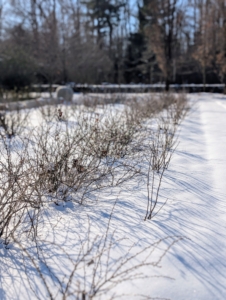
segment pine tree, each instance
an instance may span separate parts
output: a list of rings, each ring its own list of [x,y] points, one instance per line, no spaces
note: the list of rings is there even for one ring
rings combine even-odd
[[[125,5],[123,0],[113,1],[115,0],[85,0],[87,1],[83,1],[83,2],[86,6],[88,10],[88,15],[90,18],[92,22],[92,30],[96,31],[97,35],[97,41],[102,47],[103,39],[105,36],[107,31],[108,31],[108,35],[110,48],[111,50],[113,39],[113,31],[115,26],[117,26],[119,21],[120,21],[120,14],[121,8]]]
[[[144,0],[142,6],[138,4],[138,17],[139,27],[138,31],[134,33],[130,33],[129,39],[128,40],[128,44],[126,52],[124,65],[125,69],[124,76],[126,82],[129,83],[133,81],[138,82],[143,82],[149,80],[148,76],[149,78],[147,67],[146,69],[146,64],[149,59],[145,60],[144,55],[147,49],[147,40],[145,34],[145,27],[147,23],[146,16],[146,12],[148,0]]]

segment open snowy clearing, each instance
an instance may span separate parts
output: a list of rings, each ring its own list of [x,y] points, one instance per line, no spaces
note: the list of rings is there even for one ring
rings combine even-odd
[[[81,205],[69,203],[64,206],[51,205],[45,212],[45,218],[50,220],[47,226],[45,221],[41,230],[43,240],[54,241],[59,247],[43,242],[41,248],[48,253],[46,263],[51,269],[55,276],[49,284],[54,290],[59,290],[58,279],[70,273],[71,263],[64,251],[75,259],[78,254],[73,251],[81,238],[86,244],[90,228],[90,240],[105,233],[110,220],[109,232],[114,235],[115,246],[112,250],[112,268],[117,265],[117,258],[124,256],[131,247],[132,254],[140,252],[146,247],[162,239],[151,254],[150,262],[156,261],[168,250],[158,265],[154,263],[143,267],[139,272],[148,277],[135,280],[129,280],[118,285],[108,294],[103,294],[101,299],[109,299],[114,292],[121,299],[149,299],[153,298],[176,299],[195,299],[206,300],[225,299],[226,291],[226,201],[226,157],[225,153],[226,125],[226,97],[215,94],[195,94],[189,96],[193,107],[179,129],[179,143],[173,157],[169,168],[165,173],[159,199],[163,202],[168,199],[166,204],[152,221],[144,221],[147,203],[146,184],[137,180],[130,181],[122,188],[102,192],[94,199],[95,205],[88,203]],[[0,246],[1,265],[0,270],[0,299],[36,299],[35,293],[39,295],[40,299],[48,299],[45,289],[38,276],[31,262],[27,262],[26,273],[23,266],[24,260],[18,245],[11,244],[8,250]],[[89,257],[85,267],[88,275],[94,257]],[[140,253],[136,260],[141,262],[148,253]],[[41,263],[39,267],[46,274],[48,269]],[[54,299],[62,299],[60,293],[54,294]],[[78,299],[74,293],[68,299]],[[30,252],[35,247],[31,245]]]

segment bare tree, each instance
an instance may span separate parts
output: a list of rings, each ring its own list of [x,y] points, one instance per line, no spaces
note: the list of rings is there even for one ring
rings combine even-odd
[[[164,76],[165,82],[165,88],[168,92],[172,74],[172,69],[173,60],[175,56],[176,47],[177,43],[177,38],[181,29],[183,14],[181,10],[179,10],[179,0],[154,0],[149,3],[146,17],[149,21],[147,28],[147,32],[149,39],[150,47],[155,54],[160,68]]]
[[[213,4],[215,8],[215,24],[213,24],[215,28],[216,40],[216,45],[215,43],[216,49],[216,66],[217,72],[220,78],[221,82],[225,84],[225,88],[224,92],[226,93],[226,5],[225,1],[221,0],[218,0]]]

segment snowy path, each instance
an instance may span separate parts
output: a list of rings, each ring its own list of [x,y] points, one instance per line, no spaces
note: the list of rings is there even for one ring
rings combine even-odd
[[[181,127],[180,143],[172,162],[171,169],[167,175],[171,188],[172,205],[167,207],[166,221],[162,215],[156,222],[156,226],[161,229],[162,233],[182,235],[189,238],[186,242],[175,246],[172,255],[168,255],[163,265],[163,270],[168,270],[167,275],[174,277],[175,282],[162,282],[155,286],[153,295],[176,299],[192,299],[205,300],[226,299],[226,98],[220,95],[201,94],[190,96],[191,100],[197,100],[195,111],[190,113]]]

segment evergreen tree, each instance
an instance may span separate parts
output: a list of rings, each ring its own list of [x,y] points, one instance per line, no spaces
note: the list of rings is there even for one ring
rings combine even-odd
[[[148,64],[151,59],[148,56],[145,60],[144,53],[147,57],[147,40],[145,34],[145,27],[147,23],[146,14],[147,5],[149,0],[144,0],[142,6],[138,4],[138,15],[139,27],[138,31],[134,33],[130,33],[127,49],[126,51],[124,67],[125,67],[124,77],[126,82],[129,83],[133,81],[138,82],[149,82],[149,77],[150,79]]]
[[[118,25],[118,23],[120,20],[120,14],[121,8],[125,5],[123,0],[113,1],[115,0],[87,0],[83,2],[86,6],[88,10],[88,14],[92,21],[92,30],[96,31],[97,35],[97,41],[102,47],[103,38],[106,34],[106,29],[108,32],[109,42],[110,48],[112,47],[113,37],[113,33],[114,27]]]

